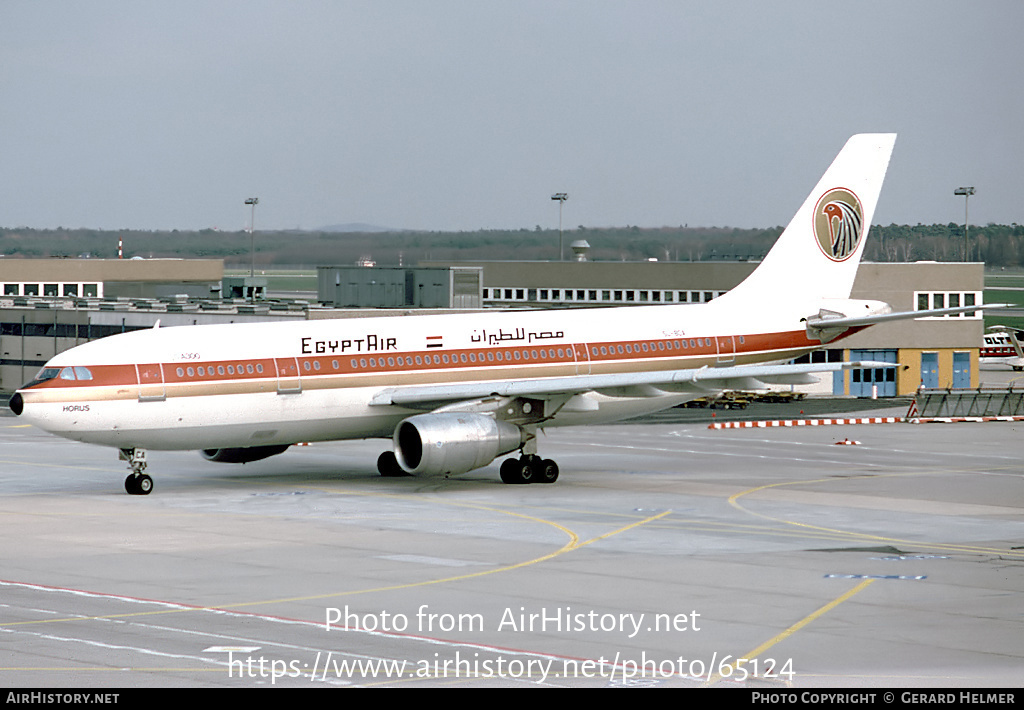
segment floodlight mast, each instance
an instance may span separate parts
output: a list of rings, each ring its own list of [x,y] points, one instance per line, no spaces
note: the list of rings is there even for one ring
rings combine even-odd
[[[551,200],[559,202],[559,245],[560,261],[564,261],[563,235],[562,220],[562,208],[568,197],[567,193],[559,192],[551,196]]]
[[[968,206],[969,196],[975,194],[975,187],[970,186],[968,187],[960,187],[953,191],[955,196],[965,196],[965,253],[964,260],[965,262],[969,261],[969,250],[968,231],[969,227],[968,220]]]
[[[254,219],[255,207],[259,201],[258,197],[253,197],[245,200],[244,204],[251,206],[250,234],[251,244],[251,269],[250,276],[254,278],[254,267],[255,263],[254,248]]]

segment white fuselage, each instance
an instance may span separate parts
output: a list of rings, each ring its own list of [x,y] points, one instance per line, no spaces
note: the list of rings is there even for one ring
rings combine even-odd
[[[25,419],[49,431],[76,440],[122,448],[197,449],[258,446],[309,441],[391,436],[398,422],[422,409],[370,403],[381,390],[402,386],[459,384],[707,367],[791,359],[820,345],[803,334],[796,319],[753,309],[745,316],[711,304],[533,312],[505,312],[160,328],[113,336],[75,348],[53,358],[45,367],[86,371],[91,379],[53,379],[22,391]],[[590,393],[564,407],[543,426],[562,426],[610,421],[666,408],[701,394],[697,388],[685,393],[628,389]]]

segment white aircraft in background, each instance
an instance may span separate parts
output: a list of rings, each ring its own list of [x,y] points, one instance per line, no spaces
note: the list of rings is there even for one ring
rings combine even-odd
[[[609,422],[668,408],[710,392],[813,381],[809,374],[845,368],[891,366],[884,363],[781,364],[870,325],[884,321],[978,310],[978,306],[897,313],[880,301],[851,300],[849,296],[895,139],[893,134],[861,134],[850,139],[757,269],[737,287],[709,303],[602,309],[505,312],[157,328],[103,338],[58,354],[10,399],[11,410],[30,423],[69,439],[119,448],[132,471],[124,482],[128,493],[148,494],[154,484],[146,473],[145,449],[200,449],[210,461],[248,462],[279,454],[294,443],[378,437],[393,439],[393,449],[382,453],[377,466],[383,475],[456,475],[486,466],[502,454],[522,453],[501,463],[500,474],[505,483],[554,482],[560,470],[554,461],[537,456],[537,434],[545,428]]]
[[[980,350],[980,363],[985,364],[1003,364],[1008,365],[1015,371],[1024,370],[1024,352],[1018,337],[1020,330],[1004,325],[995,325],[987,328],[991,333],[983,335],[983,344]]]

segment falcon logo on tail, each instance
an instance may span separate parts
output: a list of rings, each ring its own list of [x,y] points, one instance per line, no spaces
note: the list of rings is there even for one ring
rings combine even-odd
[[[814,231],[818,244],[825,256],[834,261],[843,261],[854,254],[863,235],[863,209],[857,196],[849,190],[842,188],[834,188],[825,193],[818,201],[814,211]]]

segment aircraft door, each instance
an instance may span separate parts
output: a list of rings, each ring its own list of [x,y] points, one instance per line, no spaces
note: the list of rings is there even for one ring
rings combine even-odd
[[[735,336],[716,336],[717,354],[717,363],[722,364],[735,362]]]
[[[299,368],[296,358],[275,358],[275,365],[277,372],[277,390],[278,394],[287,394],[302,393],[301,380],[299,372]]]
[[[576,375],[589,375],[591,371],[589,353],[589,347],[585,344],[578,344],[573,344],[573,348],[576,365]]]
[[[139,364],[135,365],[139,387],[138,398],[140,402],[149,401],[164,401],[166,397],[166,392],[161,364]]]

